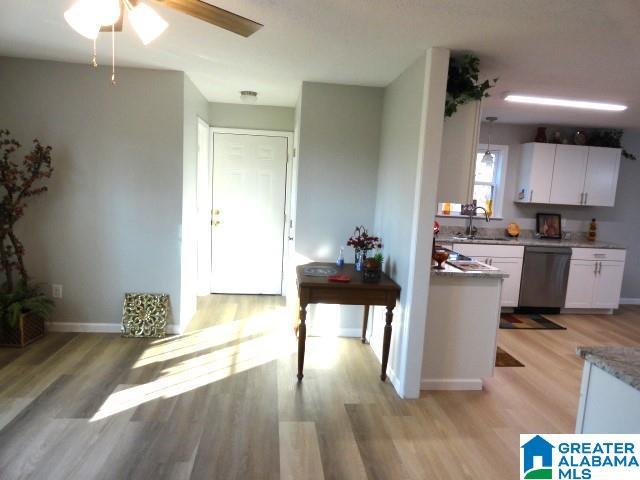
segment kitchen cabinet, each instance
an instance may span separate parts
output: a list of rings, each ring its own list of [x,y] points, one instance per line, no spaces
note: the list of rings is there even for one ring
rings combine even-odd
[[[440,168],[438,182],[438,202],[469,203],[472,199],[476,157],[479,142],[480,120],[480,101],[473,101],[458,107],[458,111],[451,117],[445,118],[443,132]]]
[[[556,148],[556,144],[532,143],[522,144],[522,152],[521,159],[518,191],[520,196],[519,201],[525,203],[548,203],[550,196]]]
[[[501,297],[501,307],[515,307],[518,305],[524,250],[524,246],[515,246],[480,244],[453,244],[453,250],[464,255],[474,258],[479,261],[498,268],[509,275],[503,282]]]
[[[565,308],[604,309],[618,309],[623,277],[626,251],[621,250],[573,248],[565,304]]]
[[[517,202],[528,203],[597,206],[614,206],[619,172],[621,149],[613,148],[533,143],[522,144],[522,153],[519,177]]]
[[[582,205],[584,196],[584,180],[587,169],[588,153],[588,149],[582,146],[570,145],[557,145],[556,148],[549,202],[547,202],[552,204],[575,205]]]
[[[618,181],[621,156],[621,149],[598,147],[589,147],[588,160],[584,188],[584,204],[595,206],[614,206]]]

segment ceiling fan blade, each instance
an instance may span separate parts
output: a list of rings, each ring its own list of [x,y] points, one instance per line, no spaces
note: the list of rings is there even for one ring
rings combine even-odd
[[[251,20],[215,6],[200,0],[153,0],[158,4],[181,12],[222,28],[245,37],[248,37],[263,27],[263,25]]]

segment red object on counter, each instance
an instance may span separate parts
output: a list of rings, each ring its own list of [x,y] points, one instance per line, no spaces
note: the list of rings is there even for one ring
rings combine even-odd
[[[436,221],[434,221],[433,226],[433,231],[434,235],[435,235],[439,234],[440,230],[440,226],[438,222]]]
[[[348,275],[342,274],[338,274],[336,275],[332,275],[327,277],[328,281],[335,282],[344,283],[348,283],[351,281],[351,277]]]

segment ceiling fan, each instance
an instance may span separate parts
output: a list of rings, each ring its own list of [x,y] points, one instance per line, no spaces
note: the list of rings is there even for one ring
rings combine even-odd
[[[125,12],[133,28],[145,46],[150,43],[167,30],[168,24],[147,2],[140,0],[77,0],[64,14],[65,20],[79,34],[94,41],[94,53],[91,65],[97,66],[96,57],[96,40],[100,32],[112,32],[112,57],[113,63],[112,82],[115,86],[115,33],[122,31]],[[152,0],[152,4],[175,10],[247,38],[264,26],[252,20],[233,13],[201,0]]]
[[[70,25],[79,33],[91,39],[97,37],[99,31],[122,31],[124,14],[127,12],[136,32],[140,34],[140,30],[157,30],[160,25],[164,26],[160,33],[166,29],[167,24],[148,3],[140,0],[77,0],[75,4],[65,12],[65,17]],[[201,0],[152,0],[151,3],[181,12],[247,38],[264,26],[262,24],[233,13]]]

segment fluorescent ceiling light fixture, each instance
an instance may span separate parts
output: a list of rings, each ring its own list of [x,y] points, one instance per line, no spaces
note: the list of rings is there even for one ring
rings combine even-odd
[[[130,11],[128,15],[130,21],[134,29],[142,41],[144,45],[149,44],[164,32],[168,26],[168,23],[154,10],[145,3],[140,3]]]
[[[624,111],[628,107],[624,105],[585,101],[563,99],[555,98],[519,95],[514,95],[510,94],[505,97],[505,101],[518,103],[522,103],[549,106],[555,106],[608,111]]]

